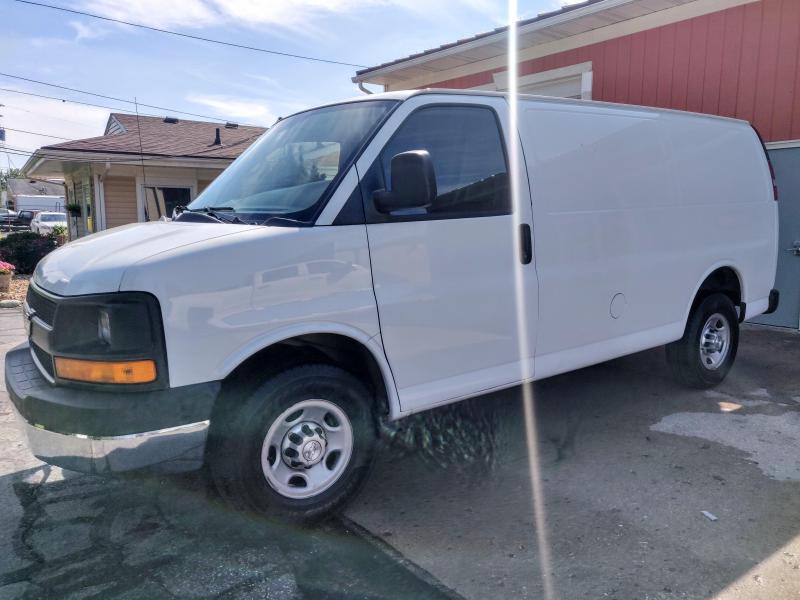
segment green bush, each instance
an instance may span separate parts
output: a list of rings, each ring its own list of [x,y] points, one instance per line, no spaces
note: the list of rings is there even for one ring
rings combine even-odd
[[[58,246],[54,235],[42,235],[32,232],[21,232],[19,233],[12,233],[0,240],[0,259],[15,265],[17,274],[32,274],[38,262],[46,255]]]

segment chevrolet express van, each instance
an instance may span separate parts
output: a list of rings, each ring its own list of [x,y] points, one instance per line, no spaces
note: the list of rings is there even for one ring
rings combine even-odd
[[[775,309],[778,297],[773,289],[777,255],[777,197],[766,154],[756,132],[747,122],[650,108],[521,96],[517,131],[510,129],[508,100],[502,93],[429,91],[378,94],[301,112],[279,121],[171,221],[127,225],[77,240],[47,256],[37,267],[25,305],[30,341],[6,355],[7,388],[37,458],[73,470],[103,473],[148,467],[193,469],[207,462],[222,496],[248,510],[310,520],[342,505],[364,479],[375,447],[377,423],[661,345],[677,378],[701,389],[722,382],[736,358],[740,321]],[[520,160],[515,172],[508,161],[513,149]]]

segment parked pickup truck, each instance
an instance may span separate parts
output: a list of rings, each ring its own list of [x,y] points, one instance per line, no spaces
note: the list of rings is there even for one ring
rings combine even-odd
[[[0,211],[0,228],[7,229],[29,229],[34,217],[41,211],[33,210],[26,210],[24,209],[17,212],[11,211],[4,212]]]
[[[29,228],[31,224],[34,219],[41,211],[37,210],[29,210],[25,209],[18,212],[15,224],[16,226]]]
[[[365,477],[375,448],[377,423],[665,344],[670,369],[687,385],[703,388],[719,384],[734,365],[741,321],[776,308],[777,198],[766,154],[756,132],[747,122],[650,108],[522,96],[518,104],[518,128],[511,129],[508,99],[499,93],[428,91],[379,94],[301,112],[279,121],[170,222],[132,224],[77,240],[48,255],[37,267],[25,307],[31,339],[6,355],[7,387],[37,458],[71,469],[102,473],[152,466],[191,470],[207,461],[221,494],[240,507],[295,519],[312,519],[342,505]]]
[[[17,212],[10,209],[0,208],[0,229],[6,229],[10,227],[16,223],[18,217]]]

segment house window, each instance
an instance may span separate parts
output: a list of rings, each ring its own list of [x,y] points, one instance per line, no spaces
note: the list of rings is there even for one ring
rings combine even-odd
[[[185,206],[189,204],[191,200],[191,189],[187,187],[166,187],[144,186],[144,209],[145,221],[157,221],[164,217],[171,218],[175,207],[180,205]]]
[[[519,77],[518,82],[518,93],[582,99],[591,99],[592,85],[592,62],[586,62],[578,64]],[[499,91],[506,91],[508,87],[508,71],[493,74],[495,88]]]

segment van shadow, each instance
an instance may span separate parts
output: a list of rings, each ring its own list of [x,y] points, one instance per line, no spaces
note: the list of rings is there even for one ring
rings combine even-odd
[[[465,595],[486,598],[501,591],[506,597],[541,598],[543,592],[528,460],[538,464],[542,485],[550,572],[559,598],[711,598],[729,586],[755,584],[770,598],[782,597],[783,589],[800,589],[800,480],[776,480],[742,443],[723,434],[727,429],[769,444],[773,426],[786,427],[800,439],[799,391],[795,367],[800,356],[797,337],[775,331],[743,330],[739,361],[726,382],[712,391],[688,390],[671,380],[660,348],[534,383],[536,445],[529,457],[520,388],[508,390],[411,417],[403,424],[402,439],[412,441],[398,452],[385,452],[363,494],[346,512],[351,519],[382,535],[401,552]],[[706,419],[720,429],[679,435],[652,430],[653,426],[678,414],[684,423]],[[448,440],[429,440],[424,431],[431,427],[440,432],[460,430]],[[794,462],[795,451],[784,449],[774,460]],[[768,577],[757,574],[768,564],[780,566]],[[710,521],[701,511],[712,513],[718,520]]]
[[[296,528],[230,511],[217,500],[203,473],[161,476],[145,474],[121,478],[104,478],[72,473],[44,465],[0,478],[0,490],[11,488],[22,510],[13,533],[13,556],[0,557],[0,597],[25,599],[74,598],[150,599],[155,598],[273,598],[280,599],[323,598],[409,598],[446,598],[452,596],[432,579],[423,580],[363,537],[334,519],[312,530]]]

